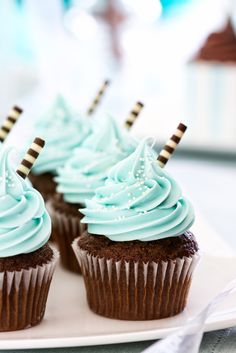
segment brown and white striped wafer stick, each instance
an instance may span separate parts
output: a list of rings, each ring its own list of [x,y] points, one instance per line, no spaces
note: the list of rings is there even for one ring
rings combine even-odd
[[[180,123],[177,128],[175,132],[172,136],[168,141],[160,153],[157,159],[158,163],[159,163],[160,167],[164,167],[175,150],[177,146],[182,138],[187,128],[187,126],[182,123]]]
[[[41,151],[43,148],[45,144],[45,141],[42,139],[38,137],[36,137],[24,157],[20,165],[17,170],[17,173],[24,179],[27,177]]]
[[[102,86],[98,92],[95,98],[90,106],[87,111],[87,115],[89,115],[93,114],[93,113],[100,102],[102,98],[103,97],[106,90],[110,83],[110,82],[111,81],[108,80],[104,81],[104,82]]]
[[[13,106],[4,122],[0,128],[0,141],[3,143],[14,125],[23,111],[20,107],[16,106]]]
[[[130,129],[133,125],[140,113],[144,106],[144,104],[138,101],[135,105],[131,112],[130,113],[125,123],[125,127],[128,129]]]

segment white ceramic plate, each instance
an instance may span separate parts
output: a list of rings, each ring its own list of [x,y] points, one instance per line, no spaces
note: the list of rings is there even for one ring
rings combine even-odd
[[[81,277],[69,273],[58,267],[53,280],[45,318],[41,324],[33,328],[21,331],[4,333],[0,333],[0,349],[18,349],[92,345],[116,343],[154,339],[164,337],[178,328],[187,320],[197,314],[217,292],[221,290],[227,282],[236,277],[236,256],[233,256],[226,244],[204,223],[200,221],[195,227],[195,233],[198,233],[198,239],[205,252],[195,274],[187,307],[183,313],[172,318],[152,321],[137,322],[113,320],[101,317],[91,312],[87,306],[83,284]],[[218,329],[236,325],[236,294],[228,299],[226,303],[210,318],[206,325],[206,331]]]

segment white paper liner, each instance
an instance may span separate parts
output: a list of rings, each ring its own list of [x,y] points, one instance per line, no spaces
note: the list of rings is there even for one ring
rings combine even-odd
[[[80,268],[71,247],[71,245],[74,239],[81,235],[85,228],[83,224],[81,224],[79,217],[79,211],[78,213],[78,217],[70,215],[64,214],[54,208],[50,200],[47,203],[47,209],[51,217],[53,230],[54,239],[59,246],[60,256],[61,261],[63,266],[67,269],[73,272],[80,273]]]
[[[56,264],[59,257],[59,253],[56,249],[52,247],[53,253],[53,257],[48,263],[28,269],[23,269],[19,271],[10,271],[0,272],[0,331],[16,330],[30,327],[40,322],[44,315],[44,314],[48,292],[51,281]]]
[[[95,256],[90,255],[88,252],[81,249],[78,244],[78,239],[75,239],[72,246],[78,260],[85,282],[89,304],[92,310],[102,315],[122,319],[140,320],[155,319],[172,316],[180,312],[184,309],[191,281],[192,274],[199,260],[200,256],[198,252],[193,257],[185,257],[174,260],[164,261],[157,263],[152,261],[147,263],[140,261],[116,261]],[[102,309],[100,306],[101,297],[104,301]]]

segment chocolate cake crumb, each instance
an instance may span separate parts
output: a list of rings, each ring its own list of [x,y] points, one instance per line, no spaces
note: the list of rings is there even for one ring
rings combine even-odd
[[[46,200],[47,200],[50,196],[56,192],[56,183],[53,179],[55,176],[51,173],[45,173],[37,175],[31,172],[28,177],[32,184],[34,188],[38,190],[42,195],[45,201]]]
[[[193,234],[189,231],[186,231],[185,233],[179,236],[166,238],[153,241],[139,241],[137,240],[133,241],[115,242],[104,236],[100,235],[93,235],[86,232],[79,238],[78,243],[81,249],[88,251],[92,255],[102,257],[100,258],[112,259],[116,261],[122,260],[127,261],[136,261],[140,260],[146,262],[155,261],[155,262],[171,260],[178,258],[188,257],[194,255],[198,250],[198,245]]]
[[[31,253],[17,255],[4,258],[0,258],[0,272],[9,271],[19,271],[23,269],[35,268],[36,266],[40,266],[47,263],[52,259],[53,255],[53,251],[47,243],[46,245],[45,245],[39,249]]]

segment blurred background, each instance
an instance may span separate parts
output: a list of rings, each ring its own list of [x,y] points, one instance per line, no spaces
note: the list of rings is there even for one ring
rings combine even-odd
[[[0,41],[1,45],[0,52],[0,114],[4,115],[14,101],[23,104],[26,112],[30,111],[33,118],[57,93],[61,93],[67,98],[82,112],[86,110],[93,96],[103,80],[109,78],[113,82],[103,106],[105,110],[124,120],[130,108],[137,99],[146,103],[143,116],[134,127],[134,133],[140,135],[155,134],[160,144],[164,141],[170,130],[174,126],[181,120],[191,125],[182,148],[192,150],[236,154],[236,107],[234,94],[236,86],[236,54],[235,62],[225,63],[206,61],[200,65],[197,61],[193,64],[193,58],[211,32],[221,30],[230,16],[231,22],[234,26],[235,0],[229,0],[49,0],[2,0],[0,4]],[[236,39],[231,48],[226,50],[236,50]],[[208,92],[214,87],[213,92]]]
[[[229,196],[235,195],[236,131],[236,39],[234,30],[236,22],[236,0],[34,0],[1,0],[0,5],[0,114],[3,119],[12,104],[18,104],[24,108],[25,113],[11,138],[16,143],[37,116],[47,108],[56,94],[62,93],[77,110],[85,112],[104,79],[110,78],[112,83],[100,107],[100,113],[106,110],[122,121],[126,120],[127,114],[137,100],[141,100],[146,106],[131,132],[138,137],[150,135],[157,139],[157,144],[163,144],[180,121],[187,122],[189,129],[170,168],[176,173],[176,177],[191,189],[194,180],[193,200],[198,202],[202,209],[222,231],[233,217],[233,208],[228,207],[221,219],[216,211],[219,202],[213,202],[210,206],[205,199],[218,200],[227,205]],[[205,48],[208,54],[203,58],[199,53],[201,48]],[[236,241],[233,237],[230,241],[236,246]],[[215,32],[219,33],[214,37],[208,35]],[[233,232],[232,224],[227,232]],[[190,160],[183,160],[183,155]],[[182,161],[181,168],[178,159]]]

